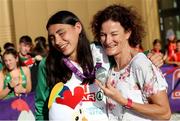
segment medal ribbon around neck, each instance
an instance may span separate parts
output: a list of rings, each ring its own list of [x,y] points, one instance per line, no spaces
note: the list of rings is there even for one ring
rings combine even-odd
[[[78,68],[73,65],[73,63],[71,63],[69,59],[65,58],[63,58],[63,61],[66,66],[76,75],[82,80],[87,79],[87,77],[81,72],[80,71]],[[94,70],[90,73],[87,67],[88,76],[89,75],[90,76],[94,76]]]

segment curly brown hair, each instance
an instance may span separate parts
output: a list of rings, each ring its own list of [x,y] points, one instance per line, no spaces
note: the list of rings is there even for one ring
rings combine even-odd
[[[101,28],[103,23],[109,20],[116,21],[114,22],[119,22],[121,25],[125,30],[126,31],[131,31],[131,34],[129,40],[128,40],[131,47],[136,47],[136,45],[140,44],[145,34],[145,31],[142,25],[142,21],[140,17],[137,13],[137,12],[132,9],[132,7],[125,7],[119,4],[119,5],[114,4],[112,5],[111,5],[102,10],[99,11],[95,14],[91,23],[91,26],[92,32],[95,38],[95,40],[100,40],[100,34]]]

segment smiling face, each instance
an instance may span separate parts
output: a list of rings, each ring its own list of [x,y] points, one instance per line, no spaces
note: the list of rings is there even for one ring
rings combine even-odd
[[[4,60],[5,65],[7,68],[7,69],[11,71],[12,70],[16,68],[17,68],[17,66],[18,58],[11,54],[5,54],[3,58]]]
[[[77,46],[79,38],[79,35],[81,32],[82,27],[80,23],[77,22],[75,25],[75,26],[70,25],[66,24],[55,24],[51,25],[48,29],[48,34],[53,46],[59,51],[64,54],[64,55],[69,57],[72,58],[76,58],[77,50]]]
[[[28,55],[29,52],[30,54],[31,48],[32,46],[30,44],[22,43],[24,42],[20,43],[20,55],[24,56]]]
[[[161,43],[156,43],[154,46],[154,48],[155,50],[160,51],[161,49]]]
[[[128,44],[128,40],[130,36],[131,32],[126,32],[119,22],[111,21],[113,20],[109,20],[107,21],[106,21],[102,24],[100,36],[100,41],[104,48],[106,53],[108,56],[112,56],[120,54],[125,48],[126,47],[130,44]]]

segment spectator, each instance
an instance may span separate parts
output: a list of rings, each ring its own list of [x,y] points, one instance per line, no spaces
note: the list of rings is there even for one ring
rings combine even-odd
[[[162,53],[162,51],[161,40],[157,39],[156,38],[153,42],[153,49],[151,51],[155,53]]]
[[[46,49],[46,38],[42,36],[38,36],[40,37],[35,38],[35,46],[32,50],[31,56],[34,58],[35,62],[31,68],[30,67],[31,71],[31,73],[32,77],[31,75],[32,81],[32,91],[35,91],[37,83],[38,79],[37,81],[37,76],[38,66],[40,61],[47,56],[48,53]]]
[[[16,96],[20,96],[23,93],[29,93],[31,90],[31,77],[29,68],[24,66],[24,67],[20,65],[19,57],[17,51],[14,49],[7,49],[3,54],[4,67],[2,71],[0,73],[0,99],[6,99],[11,98]]]
[[[172,60],[166,60],[167,65],[168,64],[171,64],[175,66],[180,66],[180,40],[177,40],[176,43],[176,47],[175,52],[172,58],[170,59]]]
[[[166,61],[173,61],[174,56],[176,47],[176,36],[173,30],[171,29],[170,28],[167,32],[166,38],[168,42],[167,47],[168,50],[166,50],[166,53],[165,53],[167,57]]]
[[[35,41],[35,46],[32,51],[33,56],[34,56],[36,61],[41,61],[42,59],[42,58],[46,57],[48,53],[46,47],[47,49],[46,44],[46,38],[42,36],[40,36],[36,38]]]
[[[34,63],[35,62],[33,58],[31,56],[31,51],[33,46],[32,41],[32,40],[29,36],[25,35],[26,36],[22,36],[19,41],[19,48],[20,52],[19,50],[20,61],[24,64],[22,65],[25,65],[29,67],[31,67]]]

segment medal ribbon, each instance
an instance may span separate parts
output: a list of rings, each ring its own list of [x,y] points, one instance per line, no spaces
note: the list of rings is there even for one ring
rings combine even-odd
[[[63,61],[66,66],[76,75],[82,80],[87,79],[87,78],[84,74],[80,72],[81,71],[72,64],[74,63],[70,63],[72,62],[67,58],[63,58]],[[95,70],[97,70],[99,68],[102,66],[102,63],[96,63],[95,69],[94,71],[94,68],[93,70],[90,74],[88,67],[87,69],[88,75],[91,76],[95,76]]]

